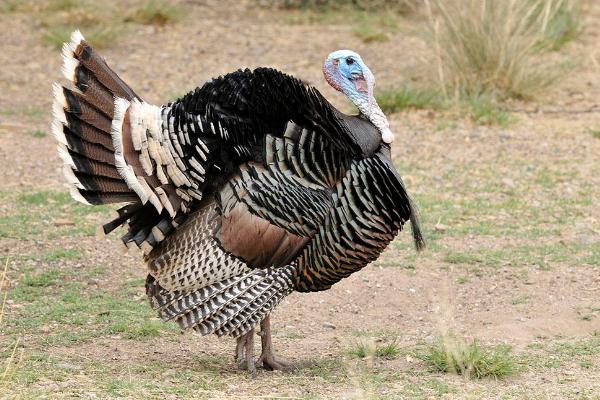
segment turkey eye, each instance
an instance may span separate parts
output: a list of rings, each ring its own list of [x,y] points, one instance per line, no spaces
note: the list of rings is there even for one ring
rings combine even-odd
[[[346,60],[346,64],[348,65],[352,65],[354,62],[355,61],[351,58],[347,58]]]

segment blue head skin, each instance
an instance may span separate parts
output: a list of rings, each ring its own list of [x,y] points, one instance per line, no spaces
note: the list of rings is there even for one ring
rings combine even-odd
[[[391,143],[393,140],[393,135],[389,128],[389,124],[385,116],[379,107],[373,95],[375,80],[374,75],[366,65],[358,54],[349,50],[339,50],[329,54],[323,65],[323,71],[326,81],[335,89],[343,93],[356,105],[360,112],[374,124],[379,130],[382,135],[382,140],[386,143]]]
[[[371,103],[373,96],[373,89],[375,81],[373,74],[357,53],[349,50],[338,50],[328,55],[323,67],[323,71],[326,79],[331,86],[347,95],[354,103]]]

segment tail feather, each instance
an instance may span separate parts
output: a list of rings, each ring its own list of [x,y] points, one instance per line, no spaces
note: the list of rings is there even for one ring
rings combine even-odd
[[[72,151],[71,149],[65,150],[70,160],[73,164],[75,170],[80,171],[91,171],[95,175],[99,176],[112,178],[117,179],[121,178],[116,169],[114,165],[90,159]],[[63,156],[63,160],[65,159]]]
[[[76,200],[89,204],[100,204],[139,201],[135,193],[124,181],[116,165],[111,129],[114,110],[113,96],[135,96],[134,92],[116,75],[85,41],[80,32],[76,30],[71,37],[71,41],[63,46],[63,73],[81,92],[69,89],[56,83],[53,86],[54,103],[52,131],[59,144],[59,154],[65,165],[63,169],[66,181],[71,185],[71,194]]]
[[[92,76],[112,94],[112,97],[120,97],[130,100],[138,97],[134,92],[106,63],[87,43],[79,30],[72,33],[70,42],[63,45],[63,74],[67,79],[71,81],[85,94],[89,86],[89,81]]]
[[[78,30],[71,34],[71,40],[62,47],[63,62],[62,73],[70,82],[69,88],[56,83],[52,86],[54,98],[52,131],[58,143],[58,152],[64,164],[64,175],[74,199],[86,204],[134,203],[134,208],[123,207],[119,217],[103,226],[106,234],[120,225],[127,225],[129,232],[122,238],[127,245],[134,244],[147,253],[185,218],[186,208],[176,190],[183,184],[191,184],[188,178],[182,171],[186,169],[179,158],[174,159],[170,141],[162,137],[163,121],[162,108],[143,102],[127,84],[110,68],[104,60],[85,40]],[[152,134],[163,139],[158,140]],[[146,132],[151,132],[149,139]]]

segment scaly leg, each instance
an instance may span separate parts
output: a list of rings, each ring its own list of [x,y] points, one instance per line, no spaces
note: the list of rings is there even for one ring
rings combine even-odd
[[[280,358],[276,357],[272,345],[270,325],[270,315],[267,315],[260,324],[261,328],[261,332],[259,332],[259,336],[261,336],[262,352],[258,362],[262,362],[263,367],[268,370],[291,370],[295,367],[289,362]]]
[[[246,369],[254,375],[256,372],[254,357],[254,337],[255,331],[256,330],[252,329],[244,335],[237,338],[235,360],[242,369],[245,361],[246,365]]]

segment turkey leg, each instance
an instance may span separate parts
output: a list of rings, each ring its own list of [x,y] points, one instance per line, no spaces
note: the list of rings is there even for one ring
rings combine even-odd
[[[260,324],[261,330],[258,334],[261,336],[262,352],[258,362],[262,362],[263,367],[268,370],[289,370],[294,369],[293,365],[289,362],[280,358],[276,357],[272,345],[270,325],[270,315],[267,315]]]
[[[235,358],[240,367],[243,368],[244,360],[246,364],[246,369],[254,375],[256,372],[254,357],[254,336],[255,332],[254,328],[248,332],[244,335],[237,338],[236,351]]]

